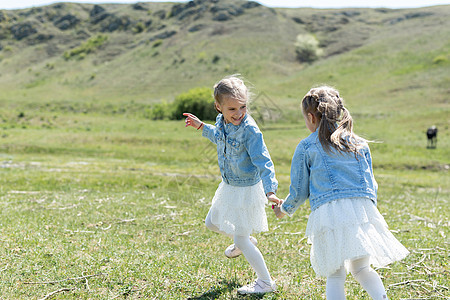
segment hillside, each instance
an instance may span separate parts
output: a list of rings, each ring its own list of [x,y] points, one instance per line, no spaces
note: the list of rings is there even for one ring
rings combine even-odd
[[[287,16],[253,2],[237,1],[193,1],[185,4],[138,3],[134,5],[119,5],[57,4],[51,6],[17,11],[4,11],[1,20],[2,34],[2,73],[1,84],[18,90],[24,88],[35,94],[46,96],[48,89],[58,89],[60,97],[67,99],[75,94],[84,99],[88,97],[142,99],[155,100],[161,97],[170,97],[190,87],[202,84],[211,86],[211,79],[230,73],[239,72],[252,77],[259,77],[274,69],[282,71],[288,67],[290,73],[296,69],[293,48],[293,42],[297,33],[297,23]],[[105,42],[91,52],[65,60],[64,53],[78,48],[91,39],[100,35],[107,37]]]
[[[366,73],[379,73],[383,82],[385,73],[395,72],[403,78],[414,77],[411,73],[426,73],[430,76],[437,72],[439,82],[430,82],[433,88],[445,87],[448,79],[449,40],[450,6],[443,6],[406,10],[372,9],[321,10],[315,9],[273,9],[262,6],[255,2],[214,0],[196,0],[186,3],[138,3],[130,5],[100,5],[65,3],[22,10],[0,11],[0,86],[3,99],[14,99],[22,101],[126,101],[151,102],[163,99],[171,100],[172,96],[195,86],[209,86],[225,74],[239,72],[252,81],[256,87],[285,99],[291,95],[297,97],[297,82],[306,82],[305,90],[313,83],[326,81],[341,85],[342,81],[339,77],[346,73],[364,80]],[[296,61],[294,42],[298,34],[311,34],[317,37],[325,55],[313,65]],[[432,61],[440,58],[439,64]],[[404,83],[396,89],[403,89]],[[351,87],[345,82],[344,88]]]
[[[364,122],[362,133],[371,139],[389,142],[389,137],[404,147],[422,145],[423,133],[428,126],[435,125],[439,128],[440,145],[447,145],[450,120],[450,62],[450,5],[415,9],[394,10],[388,9],[271,9],[250,1],[196,0],[186,3],[139,3],[128,5],[103,5],[60,3],[44,7],[0,12],[0,102],[4,128],[55,118],[56,114],[84,114],[105,115],[126,114],[131,116],[148,117],[152,104],[162,101],[171,102],[175,96],[194,87],[210,87],[225,74],[240,73],[254,84],[254,94],[270,100],[273,109],[277,110],[276,118],[290,122],[299,120],[298,101],[311,86],[323,83],[331,84],[339,89],[357,122]],[[312,63],[298,62],[294,44],[299,34],[315,36],[324,55]],[[17,117],[26,114],[29,120]],[[262,102],[253,106],[267,105]]]

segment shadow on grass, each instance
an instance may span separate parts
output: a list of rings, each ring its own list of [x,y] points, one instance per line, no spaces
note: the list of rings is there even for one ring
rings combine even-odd
[[[211,300],[220,298],[222,295],[231,293],[232,292],[239,287],[240,287],[240,285],[237,281],[233,280],[231,281],[227,280],[223,280],[204,293],[198,296],[190,297],[186,299],[189,300]],[[237,297],[232,299],[238,299],[242,298],[249,299],[263,299],[264,295],[260,295],[244,296],[237,295]]]

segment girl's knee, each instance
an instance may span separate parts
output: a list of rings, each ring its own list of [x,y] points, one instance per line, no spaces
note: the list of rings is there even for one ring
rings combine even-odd
[[[355,269],[351,268],[350,271],[353,277],[357,278],[359,274],[363,274],[372,271],[370,270],[374,270],[369,266],[365,266]]]
[[[362,271],[367,270],[365,271],[369,271],[373,268],[371,268],[369,262],[370,258],[368,257],[365,257],[357,259],[351,261],[349,266],[349,270],[354,277]]]

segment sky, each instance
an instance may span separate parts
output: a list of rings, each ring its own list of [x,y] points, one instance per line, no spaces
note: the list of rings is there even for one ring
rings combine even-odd
[[[438,5],[450,5],[450,0],[257,0],[257,2],[270,7],[302,7],[325,8],[365,7],[374,8],[382,7],[387,8],[413,8]],[[0,9],[19,9],[45,5],[61,2],[94,3],[98,4],[105,3],[125,3],[148,2],[188,2],[185,0],[155,0],[151,1],[141,0],[0,0]]]

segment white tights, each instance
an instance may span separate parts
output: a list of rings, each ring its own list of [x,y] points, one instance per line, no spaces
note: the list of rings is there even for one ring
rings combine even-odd
[[[354,277],[374,300],[388,300],[384,286],[377,272],[370,267],[369,262],[369,257],[363,257],[363,258],[352,260],[350,263],[350,271]],[[329,300],[344,300],[346,299],[344,287],[346,276],[346,269],[342,266],[337,272],[327,277],[326,290],[326,298]]]
[[[245,257],[252,267],[256,273],[257,277],[264,282],[269,284],[271,282],[271,278],[263,257],[261,253],[257,247],[250,242],[249,235],[242,236],[240,235],[231,235],[219,230],[219,228],[211,222],[211,217],[208,212],[205,222],[206,227],[211,230],[215,232],[223,234],[233,238],[236,246],[241,250]]]

